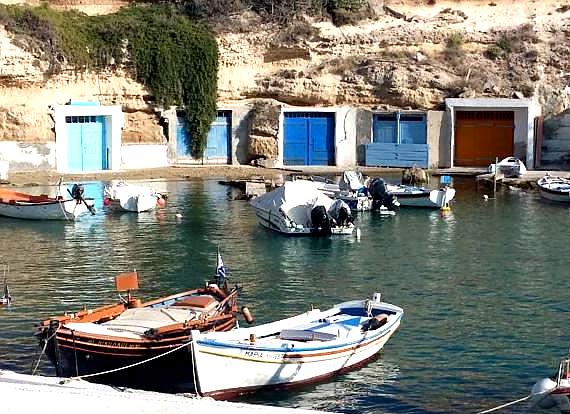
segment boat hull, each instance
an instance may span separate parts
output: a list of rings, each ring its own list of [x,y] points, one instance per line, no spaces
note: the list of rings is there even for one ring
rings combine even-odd
[[[559,192],[542,188],[539,187],[540,196],[545,199],[556,202],[561,203],[570,203],[570,193],[566,192]]]
[[[157,205],[157,198],[151,195],[140,195],[136,196],[125,197],[120,199],[109,199],[108,203],[107,208],[112,211],[133,212],[139,213],[154,210]]]
[[[398,317],[389,325],[381,329],[364,333],[357,339],[353,338],[348,341],[336,341],[317,346],[307,345],[303,348],[304,342],[288,343],[284,340],[282,346],[271,347],[259,346],[254,343],[240,342],[239,345],[227,346],[227,342],[205,339],[198,335],[192,343],[198,390],[200,394],[220,399],[227,399],[266,388],[277,388],[290,387],[319,381],[350,370],[356,369],[377,356],[388,340],[396,331],[400,324],[401,317]]]
[[[0,202],[0,215],[7,217],[32,220],[66,220],[70,221],[75,220],[80,216],[90,211],[84,203],[71,199],[72,200],[43,202],[37,203],[26,203],[20,202],[10,203]],[[92,204],[91,199],[85,201]]]
[[[417,193],[393,190],[390,191],[396,196],[398,201],[402,207],[438,208],[444,207],[452,201],[455,195],[455,189],[449,188],[443,189],[417,192]]]
[[[268,229],[290,236],[309,236],[332,235],[351,235],[354,230],[354,225],[342,227],[337,227],[331,228],[331,233],[329,234],[313,228],[307,228],[299,225],[295,225],[284,217],[269,210],[264,209],[252,204],[255,213],[259,220],[260,225]]]

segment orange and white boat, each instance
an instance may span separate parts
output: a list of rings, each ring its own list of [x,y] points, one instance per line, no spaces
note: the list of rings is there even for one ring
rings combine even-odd
[[[226,331],[236,326],[238,287],[229,290],[225,282],[220,286],[212,281],[200,288],[182,292],[141,303],[140,299],[131,297],[130,291],[138,287],[138,273],[122,273],[115,278],[118,291],[129,291],[128,297],[118,303],[94,309],[87,309],[50,318],[41,322],[37,335],[44,350],[55,367],[58,376],[69,377],[108,373],[92,378],[97,382],[136,386],[144,388],[155,388],[160,386],[192,382],[192,370],[187,367],[191,357],[188,346],[191,330],[206,331]]]
[[[90,212],[94,215],[93,199],[87,199],[83,198],[83,187],[79,184],[75,184],[67,197],[60,195],[53,197],[44,194],[40,195],[32,195],[21,192],[17,192],[7,188],[0,188],[0,215],[13,218],[37,220],[75,220],[81,215]]]

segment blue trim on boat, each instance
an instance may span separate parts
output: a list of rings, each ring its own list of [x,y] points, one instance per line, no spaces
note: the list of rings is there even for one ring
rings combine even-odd
[[[396,323],[402,319],[403,313],[390,324],[378,329],[378,334],[367,338],[361,338],[358,340],[350,342],[345,342],[340,344],[311,348],[284,347],[280,348],[264,347],[241,344],[233,344],[226,342],[219,342],[214,339],[198,339],[197,343],[202,346],[207,346],[217,348],[225,348],[240,349],[272,352],[295,353],[336,349],[358,344],[367,343],[382,337],[389,333],[391,329]],[[284,340],[284,342],[293,342],[295,341],[290,341]]]

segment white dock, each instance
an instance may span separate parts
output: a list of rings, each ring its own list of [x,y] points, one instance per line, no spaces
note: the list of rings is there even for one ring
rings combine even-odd
[[[92,383],[82,380],[72,380],[61,378],[20,374],[0,369],[0,412],[8,414],[27,414],[35,412],[46,414],[103,414],[121,414],[132,412],[140,414],[207,414],[222,412],[228,414],[238,413],[291,414],[315,414],[324,412],[318,411],[219,401],[208,398],[199,398],[183,394],[169,394],[129,389],[123,389]]]

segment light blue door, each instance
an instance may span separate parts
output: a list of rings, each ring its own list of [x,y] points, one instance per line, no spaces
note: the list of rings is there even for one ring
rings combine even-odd
[[[284,118],[284,165],[335,165],[335,160],[334,136],[335,118],[334,113],[325,113],[287,112]]]
[[[108,153],[106,143],[104,125],[105,118],[101,116],[68,116],[66,118],[68,141],[68,171],[94,171],[103,170],[108,168]]]
[[[427,126],[425,114],[417,113],[410,114],[397,112],[390,113],[375,114],[373,118],[373,142],[365,145],[365,165],[370,166],[399,167],[410,167],[415,166],[427,169],[428,163]]]
[[[231,111],[218,111],[217,117],[211,125],[208,134],[206,147],[204,153],[204,159],[211,162],[222,163],[228,163],[231,158],[230,154],[231,124]],[[177,155],[180,157],[191,157],[191,137],[188,132],[184,118],[180,116],[177,123]]]

